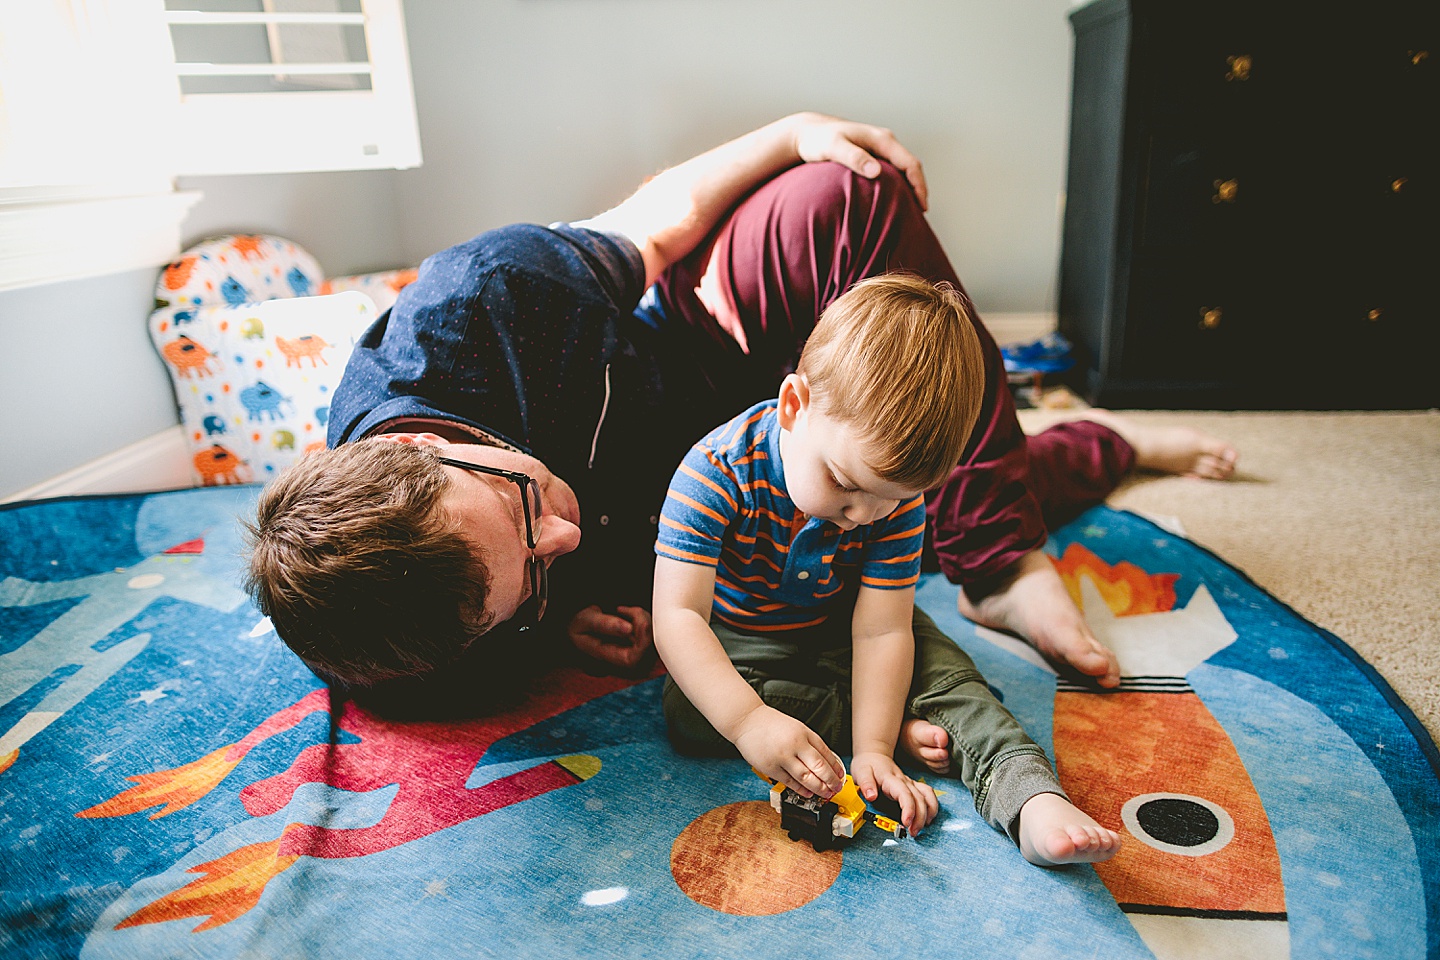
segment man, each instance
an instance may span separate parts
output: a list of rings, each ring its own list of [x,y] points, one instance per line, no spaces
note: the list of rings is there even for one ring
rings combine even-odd
[[[798,114],[775,122],[659,174],[613,210],[582,223],[502,228],[436,255],[356,348],[330,408],[328,451],[301,462],[267,488],[257,514],[249,585],[283,639],[322,677],[358,691],[470,671],[501,678],[495,663],[534,648],[533,634],[559,632],[584,654],[623,669],[639,663],[653,644],[648,606],[657,516],[674,466],[709,427],[776,390],[822,309],[858,279],[901,268],[964,290],[923,217],[927,196],[922,164],[885,129],[814,114]],[[986,625],[1018,632],[1045,654],[1108,686],[1119,682],[1114,656],[1095,640],[1040,548],[1048,519],[1103,498],[1133,465],[1224,477],[1234,465],[1233,449],[1200,433],[1143,432],[1115,419],[1060,425],[1028,444],[1017,423],[996,345],[976,320],[990,386],[975,433],[956,471],[927,499],[935,552],[946,575],[965,586],[960,609]]]

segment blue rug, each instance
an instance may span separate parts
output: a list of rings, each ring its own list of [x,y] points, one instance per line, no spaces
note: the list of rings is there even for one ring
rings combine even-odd
[[[1048,548],[1095,629],[1118,651],[1128,679],[1120,693],[1099,694],[1057,677],[1027,649],[955,614],[956,589],[938,577],[924,581],[918,600],[976,660],[1004,701],[1054,757],[1071,796],[1125,838],[1123,853],[1108,864],[1047,871],[1027,865],[1006,839],[979,820],[958,781],[931,778],[941,793],[941,818],[917,840],[898,842],[869,827],[840,850],[818,853],[783,836],[761,783],[742,762],[676,758],[664,738],[657,678],[636,682],[557,671],[507,715],[460,724],[393,724],[346,706],[331,748],[328,695],[278,640],[238,587],[242,548],[237,518],[251,511],[255,487],[33,502],[0,510],[0,953],[7,957],[179,957],[340,956],[381,960],[458,956],[565,957],[876,958],[1241,956],[1379,958],[1440,957],[1440,760],[1430,739],[1389,689],[1342,641],[1308,623],[1212,554],[1130,514],[1097,507],[1058,533]]]

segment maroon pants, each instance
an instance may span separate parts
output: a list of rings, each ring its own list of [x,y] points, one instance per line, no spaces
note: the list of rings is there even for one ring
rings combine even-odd
[[[734,390],[736,408],[772,393],[794,366],[818,315],[860,278],[901,270],[951,284],[962,293],[983,348],[988,389],[977,426],[959,464],[927,500],[933,546],[943,573],[973,594],[985,594],[1022,555],[1044,544],[1046,530],[1105,497],[1134,464],[1133,449],[1111,430],[1093,422],[1062,424],[1028,440],[1019,427],[998,348],[978,316],[902,174],[887,164],[876,181],[858,177],[836,163],[796,166],[759,188],[689,257],[671,267],[656,284],[665,314],[691,338],[690,348],[709,382]]]

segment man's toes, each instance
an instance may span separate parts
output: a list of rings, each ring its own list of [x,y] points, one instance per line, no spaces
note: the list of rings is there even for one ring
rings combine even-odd
[[[1197,460],[1191,475],[1205,479],[1221,480],[1225,479],[1233,473],[1233,463],[1213,454],[1202,454]]]
[[[1108,651],[1101,648],[1092,647],[1075,651],[1063,659],[1082,674],[1097,678],[1102,685],[1113,686],[1119,683],[1118,663]]]

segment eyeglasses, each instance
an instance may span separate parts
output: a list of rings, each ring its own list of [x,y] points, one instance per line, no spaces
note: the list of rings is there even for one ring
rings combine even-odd
[[[542,515],[541,493],[537,481],[525,474],[481,465],[461,460],[440,456],[438,460],[443,464],[473,472],[501,477],[519,486],[524,519],[526,542],[531,554],[528,565],[531,590],[528,598],[516,611],[510,621],[518,632],[525,632],[538,624],[545,612],[548,593],[548,576],[546,565],[535,556]]]

